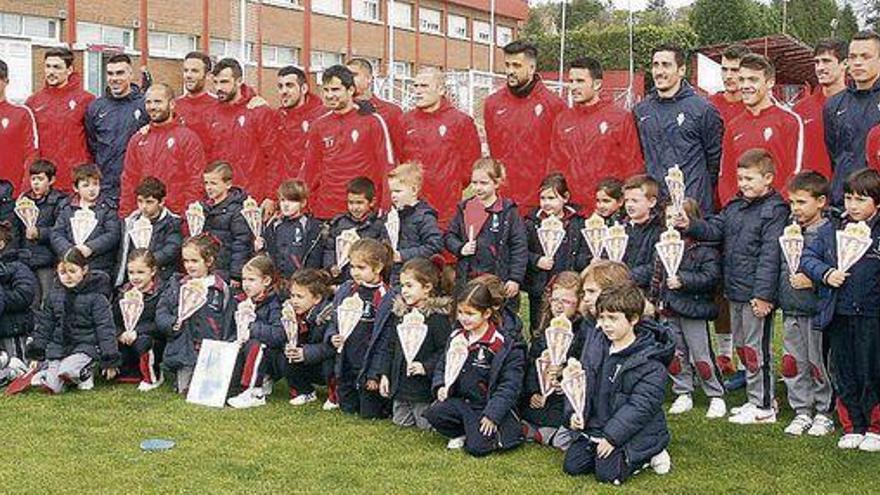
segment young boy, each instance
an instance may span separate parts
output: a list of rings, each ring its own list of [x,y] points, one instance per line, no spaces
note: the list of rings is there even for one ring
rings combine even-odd
[[[279,213],[265,228],[264,239],[257,239],[257,251],[265,249],[275,264],[280,274],[287,280],[296,271],[303,268],[321,268],[322,254],[325,231],[323,223],[306,213],[308,202],[308,192],[304,183],[298,180],[289,180],[282,183],[278,189]]]
[[[366,177],[358,177],[347,183],[347,212],[336,216],[329,222],[329,231],[325,243],[323,255],[323,267],[329,271],[336,281],[340,283],[350,279],[348,264],[341,269],[337,266],[336,249],[336,239],[343,231],[354,229],[360,238],[387,239],[387,235],[383,222],[375,211],[376,207],[375,186],[372,180]]]
[[[61,256],[74,246],[74,240],[71,220],[78,211],[88,210],[94,213],[97,224],[83,244],[75,246],[89,261],[89,268],[111,274],[115,268],[116,256],[121,235],[121,227],[115,203],[101,195],[101,172],[96,164],[84,164],[73,169],[73,183],[74,195],[70,202],[62,207],[50,234],[51,244],[56,255]]]
[[[254,246],[252,233],[241,211],[248,194],[242,189],[233,185],[233,170],[227,162],[217,161],[207,166],[203,177],[206,196],[201,202],[205,216],[204,232],[214,235],[220,242],[221,246],[216,262],[216,269],[225,279],[237,284],[241,279],[241,271],[244,265],[252,255]]]
[[[423,177],[422,166],[412,163],[405,163],[395,168],[389,173],[388,180],[391,202],[399,217],[398,243],[395,250],[391,280],[392,286],[397,286],[400,270],[404,262],[417,257],[429,258],[443,251],[443,235],[439,227],[436,210],[420,199]],[[386,214],[385,221],[386,230],[388,225]]]
[[[880,254],[880,223],[876,214],[880,203],[880,173],[872,169],[864,169],[849,175],[844,186],[846,214],[843,225],[865,221],[870,229],[869,237],[871,244],[866,253],[845,272],[836,267],[838,246],[835,228],[830,222],[821,226],[815,240],[804,249],[801,269],[820,289],[820,309],[812,325],[820,329],[827,329],[830,342],[831,368],[834,372],[834,385],[837,396],[837,410],[844,432],[838,443],[838,448],[876,452],[880,451],[880,400],[877,395],[880,382],[880,368],[877,363],[877,354],[880,347]]]
[[[167,192],[165,184],[155,177],[145,177],[140,183],[135,190],[138,209],[126,218],[124,223],[125,233],[123,240],[118,273],[115,281],[117,286],[123,285],[127,279],[126,261],[129,253],[135,249],[131,236],[135,222],[141,218],[145,218],[149,220],[152,226],[152,233],[149,244],[148,249],[155,257],[160,278],[166,282],[178,268],[182,240],[182,219],[166,207],[165,202]]]
[[[23,252],[9,245],[13,238],[11,226],[5,222],[0,222],[0,360],[4,360],[3,353],[9,358],[25,359],[25,342],[32,332],[33,328],[33,318],[31,307],[39,288],[36,278],[28,266],[21,261]]]
[[[813,436],[824,436],[834,431],[834,423],[830,416],[832,391],[824,357],[823,334],[812,329],[812,320],[818,306],[818,295],[811,280],[801,270],[792,275],[785,256],[780,256],[779,305],[783,312],[784,333],[783,342],[784,353],[781,365],[787,391],[789,405],[796,413],[795,419],[784,429],[786,434],[800,436],[805,432]],[[830,221],[823,215],[830,193],[830,186],[826,178],[814,171],[804,171],[794,176],[787,185],[789,202],[793,218],[801,227],[805,245],[810,245],[816,238],[820,229]]]
[[[729,421],[738,424],[756,424],[775,423],[774,384],[772,341],[773,319],[773,306],[777,296],[780,250],[779,243],[789,212],[784,201],[777,191],[772,189],[775,167],[772,155],[764,149],[752,149],[745,152],[738,161],[737,176],[739,192],[719,213],[704,220],[690,220],[683,214],[676,219],[676,226],[685,230],[686,234],[698,240],[723,242],[723,268],[725,296],[730,303],[731,327],[735,349],[746,369],[746,386],[748,402],[741,407],[733,408]]]
[[[629,237],[623,261],[630,269],[633,281],[643,290],[648,291],[654,269],[655,245],[659,240],[662,229],[660,216],[655,210],[658,202],[659,184],[654,179],[647,175],[636,175],[627,180],[624,185],[624,195],[625,207],[629,220],[626,226],[627,233]]]
[[[674,344],[665,327],[647,321],[640,323],[646,301],[639,288],[630,282],[603,290],[596,301],[597,325],[599,332],[586,332],[582,361],[586,375],[587,393],[584,410],[578,415],[571,414],[570,428],[580,433],[566,452],[563,468],[568,475],[579,475],[594,472],[598,481],[618,484],[623,483],[637,470],[648,464],[659,474],[666,474],[670,468],[670,460],[666,448],[670,440],[663,408],[668,365],[674,353]]]

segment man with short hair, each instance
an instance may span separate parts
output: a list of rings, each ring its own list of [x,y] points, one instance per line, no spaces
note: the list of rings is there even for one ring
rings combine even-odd
[[[82,88],[80,75],[74,71],[74,55],[67,47],[49,48],[44,55],[44,88],[27,99],[26,104],[33,112],[40,139],[40,157],[50,161],[56,166],[56,176],[55,188],[68,192],[72,190],[72,171],[75,166],[93,161],[87,142],[85,124],[85,117],[88,106],[95,100],[94,96]],[[30,184],[15,184],[26,191]]]
[[[484,104],[484,121],[487,140],[491,157],[501,161],[507,169],[507,183],[502,189],[502,194],[514,200],[524,210],[538,205],[538,186],[548,171],[547,162],[551,145],[552,127],[557,115],[565,108],[565,104],[559,96],[547,89],[536,72],[538,52],[533,44],[517,40],[503,47],[505,70],[507,77],[506,85],[488,97]]]
[[[401,151],[403,140],[403,127],[402,123],[403,111],[399,106],[391,102],[378,98],[372,91],[374,69],[371,63],[363,58],[353,58],[346,64],[348,68],[354,75],[355,86],[356,90],[355,97],[357,104],[376,111],[386,123],[396,158]]]
[[[574,106],[562,111],[557,117],[553,127],[549,163],[549,170],[563,172],[571,188],[572,202],[592,212],[594,201],[594,186],[602,179],[613,177],[625,180],[631,176],[644,173],[644,166],[636,127],[631,113],[617,106],[611,101],[602,101],[601,96],[603,77],[603,70],[599,61],[587,56],[572,61],[569,70],[569,90]]]
[[[719,112],[725,125],[729,124],[733,119],[745,110],[739,86],[739,71],[742,58],[751,52],[748,47],[740,44],[732,44],[725,49],[721,58],[721,67],[723,86],[723,90],[709,97],[709,101]]]
[[[281,169],[277,181],[279,186],[283,180],[301,177],[306,143],[306,136],[312,124],[319,118],[328,112],[319,97],[310,93],[306,73],[294,66],[285,66],[278,71],[277,85],[280,98],[280,107],[278,111],[276,147],[277,151],[276,155],[281,161]]]
[[[8,65],[0,59],[0,182],[9,181],[8,187],[0,184],[0,203],[10,200],[14,188],[22,186],[23,192],[30,187],[23,187],[30,179],[26,172],[30,164],[38,156],[38,138],[36,125],[33,115],[28,107],[11,103],[6,98],[6,89],[9,83]],[[0,220],[5,219],[3,215]]]
[[[217,98],[208,91],[208,85],[213,65],[211,58],[202,52],[194,51],[186,55],[183,62],[183,76],[184,94],[178,97],[175,104],[175,114],[179,121],[191,129],[198,135],[205,148],[210,142],[210,124],[212,116],[218,105]]]

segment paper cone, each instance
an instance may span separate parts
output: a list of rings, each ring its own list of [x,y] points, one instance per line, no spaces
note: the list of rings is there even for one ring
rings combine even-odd
[[[847,224],[844,230],[840,230],[836,232],[837,243],[838,269],[845,272],[854,266],[869,249],[872,244],[871,230],[866,223],[862,222]]]
[[[797,273],[800,263],[804,246],[804,239],[801,228],[798,224],[794,223],[787,226],[784,230],[783,235],[779,237],[779,242],[783,255],[788,266],[789,273],[793,275]]]
[[[236,327],[237,342],[244,343],[250,339],[250,326],[256,319],[256,310],[254,302],[249,297],[239,304],[235,312],[234,316]]]
[[[282,315],[281,322],[285,332],[289,347],[298,347],[298,334],[299,330],[298,325],[298,318],[290,300],[286,300],[282,307]]]
[[[26,228],[35,228],[39,217],[39,209],[34,201],[25,196],[22,196],[16,200],[14,211],[17,216]]]
[[[584,238],[591,253],[593,259],[600,259],[603,249],[603,242],[607,234],[607,228],[603,218],[599,215],[594,213],[585,221],[585,227],[581,229],[581,233]]]
[[[554,216],[550,216],[542,220],[540,228],[537,229],[538,238],[545,256],[553,258],[564,240],[566,234],[563,222],[558,218]]]
[[[337,329],[343,340],[343,346],[345,341],[351,334],[357,326],[362,317],[365,305],[359,294],[355,292],[354,294],[344,299],[340,305],[336,308],[337,318]],[[337,350],[340,354],[342,351],[342,346]]]
[[[554,366],[562,366],[565,362],[567,354],[574,337],[570,320],[563,314],[552,319],[548,327],[545,331],[545,338],[549,355],[550,364]]]
[[[262,232],[262,218],[263,214],[262,209],[254,198],[249,196],[243,203],[241,214],[245,219],[252,233],[255,238],[260,237]]]
[[[125,331],[130,332],[134,332],[140,317],[142,315],[144,308],[143,294],[136,288],[132,288],[124,293],[123,297],[118,302],[123,321]]]
[[[540,391],[545,398],[551,395],[553,390],[551,383],[551,377],[549,371],[550,364],[549,359],[546,359],[542,354],[535,362],[536,369]]]
[[[586,376],[581,364],[577,359],[570,358],[567,365],[562,373],[562,380],[560,384],[563,392],[570,404],[576,417],[582,422],[584,421],[583,412],[586,395]]]
[[[83,207],[75,212],[70,221],[73,240],[74,245],[84,245],[94,231],[98,224],[94,211],[87,207]]]
[[[628,242],[628,235],[624,226],[616,222],[612,227],[608,228],[606,235],[603,241],[603,247],[608,259],[618,262],[622,262],[625,255]]]
[[[204,209],[200,202],[194,202],[189,205],[185,213],[185,214],[190,236],[197,236],[201,234],[203,230],[205,222],[205,218]]]
[[[665,181],[670,197],[671,204],[676,212],[682,212],[685,195],[685,178],[683,172],[678,165],[676,165],[669,169],[665,178]]]
[[[202,280],[196,279],[192,279],[181,286],[178,298],[178,318],[177,323],[179,325],[196,313],[207,301],[207,288]]]
[[[135,249],[148,249],[151,242],[153,231],[152,223],[147,217],[142,215],[136,220],[126,222],[127,231],[130,238]]]
[[[344,230],[336,237],[335,243],[337,266],[340,270],[349,263],[349,258],[351,247],[360,238],[355,228]]]
[[[445,356],[444,386],[448,388],[452,386],[458,377],[468,356],[468,340],[463,334],[459,334],[454,337],[450,343]]]
[[[389,237],[390,244],[395,251],[398,250],[400,229],[400,219],[399,214],[396,208],[392,207],[386,216],[385,223],[385,228]]]
[[[668,277],[672,277],[676,275],[682,261],[684,252],[684,243],[679,232],[671,226],[661,234],[660,240],[655,246],[656,251],[666,271]]]
[[[428,328],[425,322],[425,318],[418,309],[413,309],[405,315],[401,323],[397,325],[396,329],[399,341],[401,345],[407,366],[413,363],[428,333]]]

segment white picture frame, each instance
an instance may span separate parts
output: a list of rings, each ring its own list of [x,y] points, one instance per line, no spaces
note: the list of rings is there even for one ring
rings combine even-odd
[[[239,344],[235,342],[227,342],[205,339],[202,343],[187,396],[187,402],[208,407],[223,408],[226,401],[229,386],[231,381],[239,351]]]

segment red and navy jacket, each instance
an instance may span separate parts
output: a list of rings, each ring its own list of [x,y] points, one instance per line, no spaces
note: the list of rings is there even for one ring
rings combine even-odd
[[[181,250],[183,241],[181,217],[164,208],[157,218],[151,221],[153,230],[148,249],[155,259],[157,267],[159,280],[167,281],[177,271],[180,263]],[[121,248],[118,270],[114,281],[117,286],[122,285],[127,279],[127,261],[129,253],[135,249],[129,234],[131,225],[142,216],[139,211],[135,211],[122,221],[122,238],[120,244]]]
[[[729,102],[725,97],[725,91],[721,91],[714,94],[708,98],[709,103],[717,109],[721,117],[726,129],[731,121],[745,111],[745,106],[741,101]]]
[[[121,223],[118,217],[116,206],[112,200],[101,195],[91,209],[95,214],[98,223],[84,244],[93,251],[89,259],[89,269],[105,271],[111,277],[116,264],[116,258],[121,237]],[[79,198],[75,196],[72,200],[64,205],[58,214],[55,224],[50,233],[50,238],[53,249],[58,257],[63,256],[70,248],[74,247],[72,230],[70,221],[76,211],[82,209]]]
[[[221,245],[216,262],[216,269],[224,276],[234,279],[240,279],[243,266],[252,255],[253,251],[253,235],[245,219],[241,213],[244,201],[248,198],[248,193],[238,187],[232,187],[224,200],[216,204],[206,198],[201,201],[205,216],[204,232],[212,234],[220,241]]]
[[[823,109],[827,99],[821,87],[818,87],[813,93],[795,104],[792,110],[801,117],[804,131],[804,144],[803,169],[815,171],[830,179],[832,175],[831,162],[825,143],[824,136],[825,128],[824,124]]]
[[[136,324],[135,330],[138,335],[148,335],[153,338],[165,340],[165,334],[160,332],[156,324],[156,320],[157,308],[162,295],[167,287],[168,283],[157,277],[153,281],[152,288],[142,293],[143,296],[144,308],[142,313]],[[117,336],[125,331],[122,314],[118,302],[124,298],[124,294],[133,287],[131,283],[127,283],[120,287],[112,304],[114,322],[117,329]]]
[[[27,197],[34,201],[39,210],[36,226],[38,231],[38,238],[34,240],[28,240],[25,236],[25,228],[19,217],[15,217],[19,232],[18,236],[22,243],[21,247],[30,253],[28,264],[33,269],[49,267],[54,268],[56,257],[51,244],[51,235],[58,216],[63,208],[69,201],[69,197],[53,187],[41,198],[36,198],[29,188],[22,196]]]
[[[296,271],[303,268],[321,268],[322,262],[324,238],[326,231],[323,223],[308,215],[302,215],[296,218],[281,216],[274,218],[264,229],[263,233],[266,249],[282,276],[287,279]]]
[[[360,220],[353,218],[349,212],[338,215],[328,222],[329,229],[324,242],[322,261],[322,267],[328,270],[337,264],[336,252],[336,239],[344,230],[355,229],[360,238],[369,238],[379,240],[387,240],[388,238],[383,219],[375,213],[370,213]],[[348,265],[346,265],[338,278],[339,282],[350,279]]]
[[[280,170],[275,174],[278,179],[276,189],[282,180],[301,177],[306,148],[306,136],[313,123],[322,116],[330,112],[323,104],[318,96],[306,94],[300,107],[282,108],[277,109],[276,148],[276,155],[280,163]]]
[[[537,232],[547,215],[539,208],[535,209],[525,218],[524,223],[528,238],[528,264],[523,289],[530,294],[540,297],[551,278],[563,271],[574,271],[579,273],[590,263],[591,255],[581,232],[584,227],[584,220],[573,206],[565,206],[562,219],[565,229],[565,236],[554,257],[553,267],[549,270],[543,270],[537,267],[537,262],[544,254]]]
[[[287,336],[281,323],[282,302],[276,291],[270,291],[261,298],[254,300],[256,319],[250,324],[250,340],[256,341],[270,349],[283,350],[287,342]],[[242,292],[233,298],[231,311],[233,316],[238,307],[248,296]],[[237,329],[233,323],[232,333],[237,333]]]
[[[193,96],[186,94],[179,97],[175,100],[175,116],[181,124],[192,130],[199,138],[207,156],[210,152],[209,146],[212,144],[211,133],[211,124],[214,113],[219,105],[220,105],[215,95],[205,91],[197,96]]]
[[[843,206],[843,189],[846,178],[854,172],[867,167],[866,150],[867,137],[871,129],[880,123],[880,109],[877,104],[880,97],[880,81],[877,81],[869,90],[859,90],[853,85],[828,99],[823,110],[823,120],[825,127],[825,143],[830,157],[833,173],[831,182],[832,190],[832,205]]]
[[[14,104],[3,99],[0,103],[0,156],[0,180],[5,180],[10,182],[14,188],[20,188],[25,191],[29,186],[28,166],[38,155],[39,143],[36,122],[31,111],[27,106]]]

